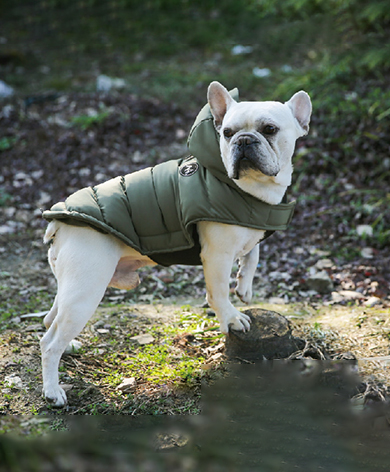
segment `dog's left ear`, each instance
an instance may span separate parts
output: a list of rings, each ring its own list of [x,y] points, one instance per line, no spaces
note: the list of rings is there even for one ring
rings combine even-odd
[[[303,136],[307,134],[309,130],[309,125],[312,109],[311,101],[309,96],[305,91],[300,91],[295,93],[290,100],[285,103],[290,107],[290,108],[294,116],[303,132],[300,136]]]
[[[209,85],[207,97],[211,112],[214,118],[214,123],[217,130],[219,130],[222,124],[223,119],[227,111],[233,103],[236,103],[234,99],[230,95],[226,88],[216,81],[214,81]]]

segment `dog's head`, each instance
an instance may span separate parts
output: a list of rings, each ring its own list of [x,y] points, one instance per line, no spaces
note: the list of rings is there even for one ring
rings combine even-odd
[[[277,180],[283,172],[289,172],[291,177],[292,168],[291,159],[294,151],[296,139],[308,133],[311,113],[311,102],[307,93],[303,91],[298,92],[286,103],[272,101],[260,102],[236,102],[219,82],[211,82],[208,91],[208,100],[216,128],[220,134],[220,146],[222,158],[229,178],[236,180],[255,177],[257,181],[259,176],[263,179]]]

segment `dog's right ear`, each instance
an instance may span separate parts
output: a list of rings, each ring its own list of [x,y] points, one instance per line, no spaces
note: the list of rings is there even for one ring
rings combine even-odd
[[[216,81],[209,84],[207,97],[211,112],[214,118],[214,123],[217,130],[219,130],[221,127],[223,119],[227,111],[233,103],[236,103],[234,99],[230,95],[226,88]]]

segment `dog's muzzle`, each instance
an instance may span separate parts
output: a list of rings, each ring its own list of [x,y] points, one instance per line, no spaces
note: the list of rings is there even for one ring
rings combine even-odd
[[[257,170],[268,176],[276,176],[279,172],[279,166],[268,162],[264,157],[261,151],[262,147],[261,141],[251,134],[242,134],[237,139],[235,143],[233,143],[233,159],[232,174],[231,178],[238,180],[241,173],[249,169]]]

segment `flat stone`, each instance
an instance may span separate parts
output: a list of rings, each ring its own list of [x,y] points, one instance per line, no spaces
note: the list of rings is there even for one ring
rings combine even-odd
[[[330,259],[327,258],[318,260],[315,266],[316,268],[321,271],[324,269],[333,267],[334,265],[333,261]]]
[[[354,300],[363,299],[364,297],[365,296],[361,293],[356,291],[348,290],[342,290],[338,292],[341,296],[347,300]]]
[[[248,360],[278,359],[287,358],[293,353],[303,348],[305,344],[303,340],[296,338],[292,335],[290,322],[283,316],[276,312],[256,308],[242,311],[251,318],[251,329],[247,332],[230,330],[225,343],[225,354],[230,358],[236,358]]]
[[[291,279],[291,275],[287,272],[285,272],[273,271],[268,274],[269,279],[272,280],[279,281],[284,280],[282,281],[287,281]]]
[[[121,384],[116,387],[116,390],[118,390],[122,392],[123,393],[128,393],[134,390],[137,384],[135,377],[130,377],[132,378],[125,378]]]
[[[308,287],[312,290],[314,290],[319,293],[324,294],[329,293],[333,291],[333,283],[331,279],[326,271],[320,271],[310,276],[306,281]]]
[[[110,333],[110,330],[105,328],[99,328],[95,330],[100,334],[106,334]]]
[[[365,301],[364,304],[367,307],[372,307],[380,303],[381,303],[381,299],[377,297],[373,296],[371,297],[369,297],[368,300]]]
[[[372,259],[374,256],[374,252],[373,248],[369,247],[366,247],[361,250],[361,256],[367,259]]]
[[[130,338],[130,341],[137,343],[139,345],[145,345],[153,343],[155,340],[153,336],[149,334],[142,334]]]
[[[368,225],[359,225],[356,227],[356,231],[359,236],[366,236],[370,237],[373,236],[373,230],[372,226]]]
[[[42,331],[44,330],[44,326],[40,323],[38,324],[33,324],[26,326],[24,330],[25,332]]]
[[[22,379],[18,376],[14,374],[10,374],[10,375],[4,377],[4,380],[3,385],[6,387],[15,389],[19,389],[19,390],[23,388],[23,384]]]
[[[269,301],[270,304],[283,305],[287,304],[286,303],[285,299],[284,299],[280,297],[270,297],[268,301]]]

